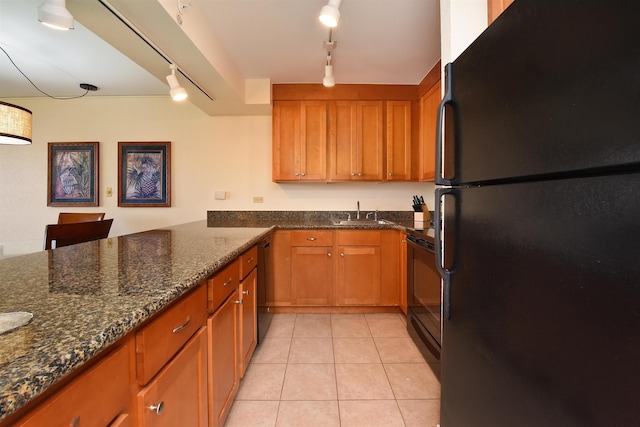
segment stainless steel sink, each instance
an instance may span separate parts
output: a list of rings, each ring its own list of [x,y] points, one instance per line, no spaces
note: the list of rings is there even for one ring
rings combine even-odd
[[[335,222],[334,221],[334,225],[354,226],[375,225],[383,225],[390,224],[390,222],[385,220],[381,220],[359,219],[351,219],[349,220],[343,220]]]

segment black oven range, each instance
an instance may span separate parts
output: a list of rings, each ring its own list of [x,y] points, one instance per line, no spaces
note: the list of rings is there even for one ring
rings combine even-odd
[[[407,329],[413,340],[438,377],[439,377],[439,364],[441,349],[441,278],[436,266],[434,246],[434,235],[433,228],[423,230],[408,228],[407,233]]]

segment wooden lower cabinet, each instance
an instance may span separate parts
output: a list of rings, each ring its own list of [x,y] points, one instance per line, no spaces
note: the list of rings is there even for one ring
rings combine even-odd
[[[241,348],[239,366],[240,371],[239,373],[241,378],[243,377],[249,364],[250,360],[257,345],[257,275],[257,269],[254,268],[240,283],[240,296],[242,303],[240,307],[241,311],[240,318],[240,325],[241,339],[240,337]]]
[[[401,284],[400,232],[396,230],[281,230],[274,232],[271,270],[274,275],[274,284],[267,291],[267,304],[278,307],[288,307],[373,306],[398,306],[400,301]]]
[[[333,258],[333,231],[327,230],[302,230],[291,232],[291,285],[292,303],[299,306],[314,305],[324,306],[333,304],[334,263]]]
[[[207,322],[209,358],[208,363],[209,414],[210,426],[217,427],[222,427],[228,415],[239,387],[239,371],[238,367],[239,353],[239,315],[240,311],[238,290],[236,289],[220,307],[214,313]]]
[[[206,328],[202,327],[152,381],[138,393],[138,426],[160,426],[173,427],[178,425],[203,427],[208,424],[207,395],[207,337]]]
[[[292,303],[299,306],[310,305],[328,305],[332,304],[333,263],[332,254],[332,247],[291,247],[291,254]]]
[[[380,231],[337,231],[337,283],[338,295],[336,305],[380,305],[381,285],[381,278],[380,274],[381,264]]]
[[[130,419],[127,412],[129,407],[129,348],[133,345],[129,343],[118,347],[92,367],[78,376],[57,393],[35,409],[29,415],[12,425],[23,427],[38,427],[47,426],[56,427],[81,426],[127,426]]]

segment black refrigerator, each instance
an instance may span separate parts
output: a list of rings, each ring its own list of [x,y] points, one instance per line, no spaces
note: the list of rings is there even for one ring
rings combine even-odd
[[[441,369],[441,427],[640,426],[640,2],[621,0],[517,0],[454,61],[445,67],[445,95],[439,111],[436,190],[436,235],[437,263],[443,279],[443,326]]]

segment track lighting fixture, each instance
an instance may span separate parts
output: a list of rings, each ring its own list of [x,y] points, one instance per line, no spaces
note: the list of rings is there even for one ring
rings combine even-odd
[[[74,20],[72,15],[66,8],[66,0],[45,0],[38,8],[38,20],[48,27],[60,30],[65,30],[74,29]]]
[[[329,0],[329,3],[322,8],[320,13],[319,20],[326,26],[332,28],[337,26],[340,17],[340,13],[339,9],[341,0]]]
[[[0,101],[0,144],[17,145],[26,145],[32,143],[32,112],[25,108]]]
[[[175,64],[170,64],[171,74],[166,76],[167,81],[170,87],[170,95],[174,101],[180,101],[185,100],[188,96],[186,91],[179,83],[175,74],[177,67]]]
[[[326,87],[333,87],[335,84],[335,79],[333,75],[333,69],[331,63],[331,56],[330,51],[327,56],[327,61],[325,67],[325,75],[323,79],[323,85]]]

